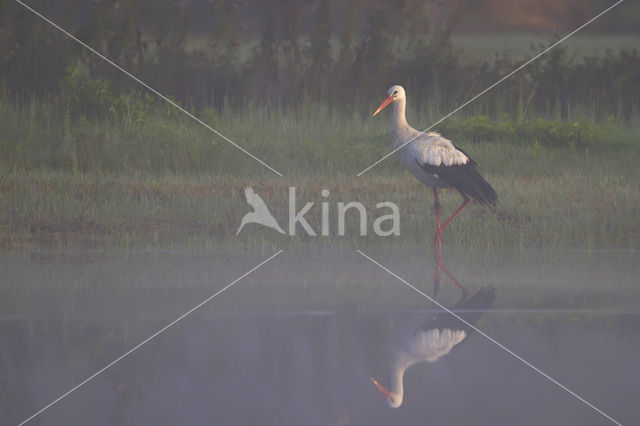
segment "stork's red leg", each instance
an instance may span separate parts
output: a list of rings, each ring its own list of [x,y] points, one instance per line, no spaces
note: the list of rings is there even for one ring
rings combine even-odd
[[[433,188],[434,203],[435,215],[436,213],[437,229],[436,234],[434,240],[434,256],[436,264],[436,272],[434,280],[434,286],[433,295],[434,299],[437,298],[437,294],[439,289],[440,283],[441,254],[441,233],[440,229],[441,215],[441,210],[437,190],[436,188]]]
[[[456,217],[469,202],[470,200],[468,197],[463,195],[463,201],[462,203],[459,207],[451,216],[442,226],[439,226],[438,231],[440,236],[443,229]]]
[[[458,288],[462,291],[462,295],[461,300],[465,299],[469,296],[468,292],[464,287],[447,269],[441,262],[440,265],[439,265],[450,278]]]
[[[461,300],[468,298],[468,292],[462,285],[447,269],[442,263],[441,252],[441,247],[442,243],[441,239],[442,235],[442,231],[460,212],[468,204],[470,200],[469,198],[463,195],[463,202],[459,207],[444,224],[440,225],[440,207],[436,189],[434,188],[433,190],[436,209],[437,225],[436,235],[434,239],[434,254],[436,262],[436,277],[434,285],[434,298],[436,297],[440,282],[440,269],[442,269],[462,292]]]

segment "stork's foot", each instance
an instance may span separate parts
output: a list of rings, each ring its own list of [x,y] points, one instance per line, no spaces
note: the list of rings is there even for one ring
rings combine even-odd
[[[459,303],[465,300],[469,297],[469,292],[465,289],[463,289],[462,292],[462,294],[458,302]]]
[[[459,300],[458,300],[456,304],[459,304],[466,300],[469,296],[468,292],[465,291],[461,296]]]
[[[439,261],[437,263],[437,267],[438,273],[441,268],[444,272],[445,272],[457,287],[461,290],[462,294],[462,296],[460,300],[464,300],[465,299],[469,296],[469,292],[466,289],[448,270],[442,263],[443,262]]]

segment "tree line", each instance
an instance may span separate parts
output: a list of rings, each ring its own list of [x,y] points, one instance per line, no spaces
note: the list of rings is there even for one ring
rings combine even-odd
[[[253,104],[290,111],[308,102],[322,104],[341,112],[370,108],[392,83],[406,86],[414,106],[424,110],[446,113],[510,72],[525,61],[502,54],[482,60],[470,60],[464,51],[456,48],[451,39],[455,18],[438,12],[439,19],[426,19],[442,8],[437,1],[396,0],[382,3],[350,2],[337,8],[338,0],[315,0],[303,4],[294,0],[273,0],[250,3],[232,0],[179,2],[172,0],[95,0],[88,2],[61,1],[62,8],[51,12],[58,23],[66,23],[77,37],[157,89],[196,111],[205,107],[242,109]],[[565,47],[559,46],[472,104],[470,112],[494,117],[503,113],[516,117],[547,115],[568,119],[573,111],[588,111],[596,118],[615,116],[629,121],[640,108],[640,57],[637,50],[625,51],[607,50],[596,56],[574,58]],[[79,72],[104,83],[104,93],[126,93],[141,89],[128,78],[11,0],[0,0],[0,69],[5,92],[17,97],[32,96],[44,97],[61,92]],[[46,11],[48,2],[32,1],[33,6]],[[544,48],[543,44],[532,46],[531,55]]]

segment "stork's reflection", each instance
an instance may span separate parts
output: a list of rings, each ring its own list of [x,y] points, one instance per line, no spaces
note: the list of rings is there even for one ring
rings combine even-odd
[[[454,348],[459,346],[463,342],[472,334],[473,330],[468,324],[475,325],[484,313],[494,305],[497,296],[494,288],[485,287],[479,290],[469,297],[460,301],[450,308],[459,318],[444,310],[430,318],[420,325],[404,345],[395,350],[391,361],[390,382],[390,387],[386,388],[375,379],[371,378],[376,387],[385,396],[389,406],[396,408],[402,404],[404,395],[403,378],[406,370],[413,365],[422,362],[434,362],[446,355]]]

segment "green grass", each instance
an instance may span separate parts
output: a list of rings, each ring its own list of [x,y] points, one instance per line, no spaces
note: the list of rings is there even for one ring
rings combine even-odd
[[[75,74],[67,79],[65,95],[44,100],[17,101],[4,91],[0,97],[0,166],[10,169],[28,170],[43,169],[65,170],[75,173],[140,173],[264,177],[272,173],[222,139],[174,108],[153,97],[139,94],[114,96],[103,82]],[[210,109],[197,112],[200,119],[287,176],[351,174],[366,167],[389,151],[389,112],[372,119],[370,115],[376,104],[367,110],[356,110],[349,113],[331,110],[325,106],[308,101],[291,113],[270,107],[250,105],[238,110],[228,105],[220,112]],[[475,113],[472,104],[465,111],[470,116],[458,115],[439,124],[435,129],[465,147],[472,143],[498,143],[536,151],[539,146],[598,151],[637,149],[640,132],[640,119],[635,116],[629,124],[622,124],[613,117],[597,122],[583,107],[570,109],[570,120],[562,121],[552,116],[527,118],[526,114],[514,121],[505,114],[494,120]],[[443,115],[431,109],[424,111],[416,110],[409,100],[409,120],[415,127],[425,129]],[[377,167],[376,172],[398,172],[390,160]],[[491,166],[483,163],[491,172]]]
[[[220,113],[205,109],[198,116],[285,175],[282,179],[206,129],[167,106],[143,96],[112,96],[98,83],[80,79],[73,91],[86,94],[79,98],[14,103],[6,96],[0,98],[0,245],[6,249],[32,249],[40,247],[175,247],[230,244],[241,246],[284,245],[306,242],[362,241],[355,222],[347,220],[347,237],[336,237],[336,202],[362,201],[374,215],[377,202],[392,201],[401,207],[401,236],[386,240],[394,244],[422,241],[433,232],[431,193],[407,173],[395,158],[388,159],[358,178],[356,174],[389,152],[389,113],[371,119],[367,110],[344,115],[307,102],[295,114],[251,106],[239,112],[227,107]],[[445,237],[449,242],[476,247],[563,247],[639,249],[640,243],[637,212],[640,207],[640,125],[623,125],[612,118],[600,123],[584,117],[565,122],[549,119],[491,120],[484,116],[458,116],[442,122],[437,129],[463,147],[480,164],[481,170],[497,191],[500,200],[495,212],[471,206],[454,222]],[[308,217],[316,230],[320,229],[320,190],[329,189],[331,237],[288,237],[254,227],[235,237],[237,226],[248,209],[242,190],[249,184],[264,198],[285,229],[287,213],[287,186],[299,187],[299,199],[317,203]],[[416,127],[425,128],[439,116],[413,111],[409,118]],[[443,197],[445,214],[455,209],[460,198],[453,191]],[[96,102],[89,94],[101,93]],[[375,235],[363,239],[378,240]]]
[[[347,236],[336,236],[336,202],[361,201],[376,218],[375,203],[392,200],[401,208],[401,236],[383,239],[392,244],[423,241],[434,231],[431,193],[406,172],[377,174],[373,169],[363,176],[311,174],[284,178],[271,177],[256,179],[226,176],[130,175],[75,174],[62,171],[5,171],[0,186],[0,224],[2,231],[0,242],[5,249],[33,249],[41,245],[59,247],[185,247],[231,244],[237,246],[284,246],[306,242],[345,242],[383,240],[375,236],[359,237],[356,220],[347,220]],[[499,197],[498,209],[492,211],[473,205],[456,219],[445,236],[446,242],[474,247],[561,247],[638,249],[640,244],[637,216],[640,197],[636,164],[639,154],[621,151],[595,155],[570,149],[512,147],[495,143],[469,146],[469,150],[483,166]],[[297,186],[300,203],[312,201],[317,204],[307,217],[316,230],[320,230],[320,190],[329,189],[331,237],[284,236],[254,225],[235,236],[241,218],[249,209],[244,200],[243,187],[251,184],[265,200],[283,227],[287,226],[287,186]],[[460,197],[450,190],[442,196],[445,215],[455,209]]]

